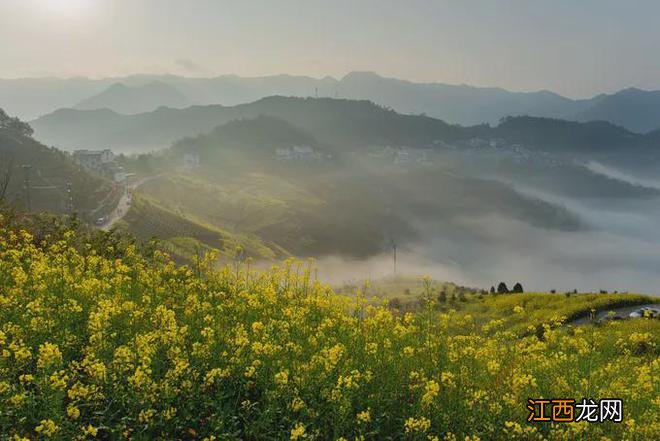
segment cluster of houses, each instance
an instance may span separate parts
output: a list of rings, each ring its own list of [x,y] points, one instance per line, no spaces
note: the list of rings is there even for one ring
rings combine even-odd
[[[391,146],[367,146],[367,155],[372,158],[392,161],[396,164],[407,164],[414,163],[418,164],[429,165],[433,163],[433,149],[427,148],[414,148],[403,146]]]
[[[475,154],[490,154],[495,155],[499,158],[508,158],[519,163],[527,163],[532,162],[541,164],[547,166],[558,166],[563,163],[555,157],[545,152],[537,151],[532,152],[527,146],[519,143],[508,143],[506,140],[498,138],[483,138],[476,137],[465,140],[459,141],[451,144],[441,141],[434,143],[437,147],[458,151],[466,155]]]
[[[191,170],[192,169],[199,168],[201,163],[200,162],[200,158],[198,154],[196,153],[184,153],[183,158],[183,168]]]
[[[293,146],[282,148],[277,148],[275,152],[276,159],[289,161],[293,160],[304,161],[320,161],[324,159],[329,159],[331,156],[316,150],[310,146],[303,145],[301,146]]]
[[[74,151],[72,155],[73,161],[78,165],[84,168],[94,174],[102,176],[112,180],[117,183],[124,182],[128,176],[124,169],[116,163],[115,156],[113,152],[109,149],[99,150],[88,150],[84,149]]]

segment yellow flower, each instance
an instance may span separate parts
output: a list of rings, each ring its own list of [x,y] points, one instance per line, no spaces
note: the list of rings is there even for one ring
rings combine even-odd
[[[85,370],[90,377],[99,382],[104,382],[106,378],[107,370],[105,364],[100,361],[96,360],[94,361],[86,359],[84,364],[85,366]]]
[[[264,328],[264,326],[262,322],[256,321],[258,322],[253,322],[251,326],[253,332],[256,333],[260,333]]]
[[[38,357],[37,366],[40,368],[47,368],[58,365],[62,362],[62,355],[57,345],[47,342],[40,345],[38,353]]]
[[[60,370],[51,374],[49,378],[50,384],[53,389],[59,390],[63,390],[66,388],[69,378],[64,370]]]
[[[255,366],[251,365],[245,369],[244,376],[249,379],[254,377],[256,370]]]
[[[294,441],[299,439],[305,436],[306,431],[305,426],[301,423],[299,422],[295,424],[295,426],[291,429],[290,436],[290,440]]]
[[[455,386],[454,379],[454,374],[450,372],[442,372],[441,375],[441,382],[444,386],[448,388],[452,388]]]
[[[8,347],[12,350],[17,361],[25,361],[31,359],[32,355],[29,349],[23,344],[19,344],[13,341]]]
[[[28,384],[34,381],[34,376],[30,374],[23,374],[19,376],[19,380],[21,383],[22,384]]]
[[[152,420],[153,416],[157,413],[154,409],[146,409],[139,412],[138,419],[140,423],[147,423]]]
[[[363,423],[367,423],[371,422],[371,414],[369,409],[366,410],[358,413],[356,417],[358,422]]]
[[[426,383],[425,388],[425,392],[421,400],[423,406],[429,406],[437,396],[439,392],[440,388],[439,384],[435,380],[431,380]]]
[[[499,372],[500,367],[500,363],[494,360],[489,360],[487,363],[487,370],[493,375],[494,375],[498,372]]]
[[[279,385],[284,385],[288,384],[289,378],[288,371],[282,371],[276,374],[275,375],[275,383]]]
[[[19,407],[23,405],[26,402],[27,398],[27,394],[23,392],[24,393],[19,393],[14,395],[9,398],[9,402],[12,406]]]
[[[74,420],[78,419],[80,415],[80,411],[79,408],[73,405],[68,405],[66,410],[67,414],[70,419]]]
[[[49,419],[43,419],[40,423],[35,429],[37,433],[39,433],[44,436],[50,437],[56,434],[59,430],[59,428],[55,422]]]
[[[83,433],[84,435],[88,435],[92,437],[96,437],[98,433],[98,429],[93,426],[90,424],[85,427],[83,427]]]
[[[205,385],[209,386],[213,385],[216,379],[220,378],[220,379],[229,377],[230,373],[229,369],[214,368],[207,372],[205,376]]]
[[[164,419],[166,420],[170,420],[176,415],[177,411],[178,410],[174,407],[169,407],[169,408],[163,411],[162,414]]]
[[[301,398],[297,397],[296,397],[292,400],[291,407],[291,408],[294,412],[299,410],[303,408],[304,406],[304,402]]]
[[[405,421],[404,428],[406,433],[421,432],[421,433],[425,432],[429,430],[431,426],[431,422],[428,418],[422,417],[418,418],[410,417]]]

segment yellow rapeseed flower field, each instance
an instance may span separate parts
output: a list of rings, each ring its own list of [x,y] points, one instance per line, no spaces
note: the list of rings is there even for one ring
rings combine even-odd
[[[590,439],[660,439],[659,321],[641,320],[577,327],[561,325],[561,318],[544,324],[543,332],[520,332],[528,308],[513,302],[487,322],[483,316],[428,310],[397,315],[385,306],[339,295],[313,278],[311,268],[291,261],[262,273],[235,266],[212,270],[212,255],[192,267],[178,266],[161,252],[145,258],[130,248],[120,260],[103,257],[92,248],[83,253],[72,246],[73,236],[44,247],[27,233],[0,229],[0,438],[5,439],[283,439],[304,440],[403,439],[434,440],[546,439],[553,440]],[[624,422],[527,424],[526,401],[530,398],[620,398],[624,400]]]

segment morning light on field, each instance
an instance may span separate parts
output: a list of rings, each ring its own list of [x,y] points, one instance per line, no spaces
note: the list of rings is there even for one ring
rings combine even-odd
[[[573,1],[288,0],[243,2],[226,0],[3,0],[0,9],[0,91],[0,440],[405,440],[444,441],[515,440],[660,440],[660,70],[657,2]]]

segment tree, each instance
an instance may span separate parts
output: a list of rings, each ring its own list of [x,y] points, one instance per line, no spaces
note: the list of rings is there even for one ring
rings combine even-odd
[[[490,288],[490,292],[491,294],[495,294],[496,291],[494,286],[491,286]]]
[[[0,130],[4,130],[23,136],[29,137],[33,134],[33,130],[30,125],[16,118],[9,117],[3,109],[0,109]]]
[[[515,284],[512,290],[513,293],[523,293],[524,291],[522,286],[519,282]]]
[[[504,282],[500,282],[498,285],[497,290],[498,293],[508,293],[509,291],[508,287],[507,286]]]
[[[445,303],[447,300],[447,295],[445,291],[441,291],[439,295],[438,296],[438,302],[443,303]]]
[[[6,154],[8,155],[0,155],[0,174],[0,204],[5,200],[7,190],[11,179],[13,168],[14,159],[13,155]]]

